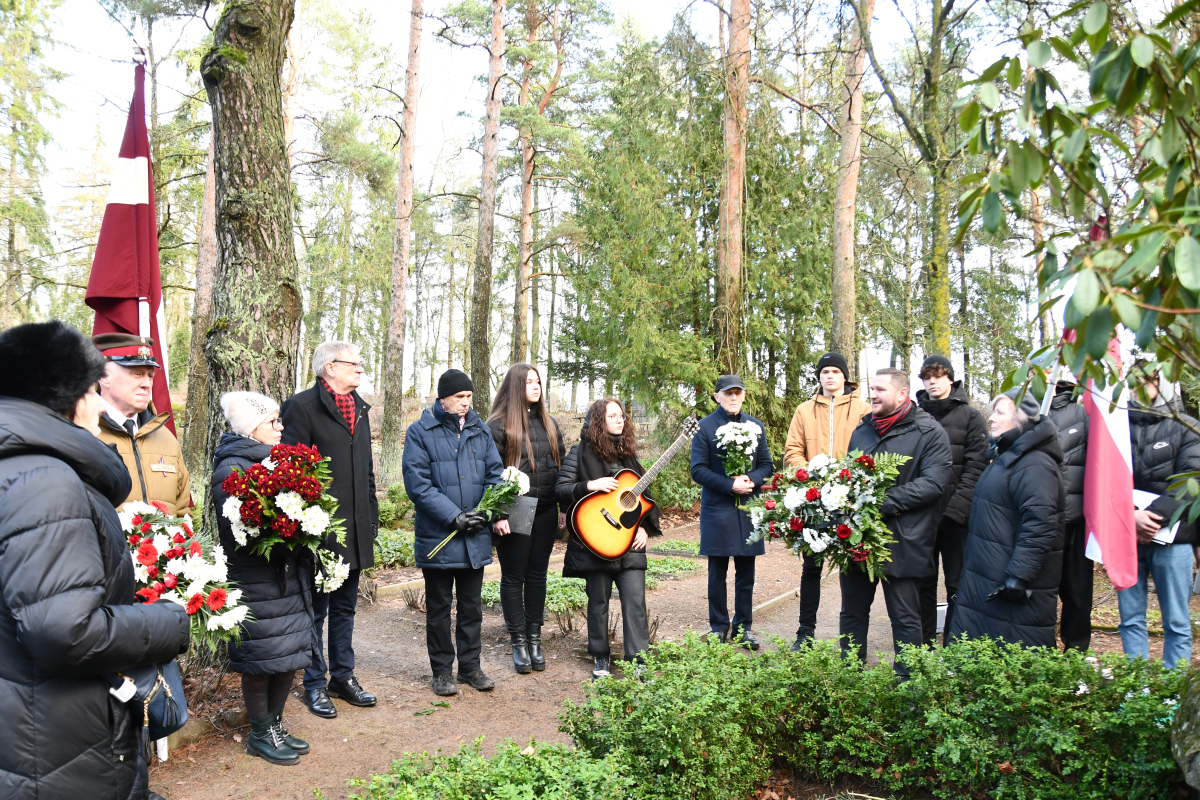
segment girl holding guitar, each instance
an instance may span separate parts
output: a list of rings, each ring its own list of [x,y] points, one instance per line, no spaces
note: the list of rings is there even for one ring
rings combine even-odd
[[[563,571],[565,577],[585,578],[587,598],[588,651],[595,661],[593,679],[609,675],[610,653],[608,637],[609,606],[614,581],[619,591],[623,622],[624,655],[627,661],[633,661],[649,647],[649,632],[645,598],[646,547],[648,536],[660,536],[659,509],[655,506],[642,518],[629,552],[614,560],[598,556],[584,544],[574,528],[570,535]],[[613,476],[626,468],[640,476],[646,473],[637,456],[638,448],[633,425],[629,423],[619,401],[607,398],[594,402],[586,417],[579,444],[574,447],[563,462],[556,489],[560,505],[568,509],[591,493],[617,490],[618,482]]]

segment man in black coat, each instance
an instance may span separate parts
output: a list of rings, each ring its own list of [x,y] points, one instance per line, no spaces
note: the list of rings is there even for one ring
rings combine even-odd
[[[892,626],[894,646],[898,654],[903,644],[921,645],[923,641],[919,587],[935,572],[933,553],[945,501],[945,487],[952,477],[952,462],[949,438],[940,424],[913,403],[909,396],[910,378],[903,370],[887,368],[879,370],[870,382],[872,414],[863,420],[851,436],[849,450],[871,455],[884,452],[909,456],[880,509],[884,520],[896,540],[891,549],[891,561],[883,564],[885,601]],[[840,632],[843,657],[852,651],[865,662],[870,611],[879,581],[872,581],[864,570],[853,568],[841,574],[842,608],[840,616]],[[897,673],[907,678],[907,668],[897,664]]]
[[[955,606],[967,534],[967,523],[976,483],[986,464],[987,426],[981,414],[973,407],[961,381],[955,381],[953,367],[948,358],[940,355],[931,355],[924,361],[919,375],[926,389],[917,392],[918,406],[939,422],[948,435],[952,458],[952,476],[945,488],[947,505],[939,524],[933,553],[934,571],[921,586],[921,612],[924,643],[932,645],[936,642],[937,626],[937,567],[939,555],[944,575],[948,605],[943,629],[948,630]]]
[[[317,380],[314,386],[289,398],[281,407],[284,443],[313,446],[330,461],[332,483],[328,491],[338,502],[337,516],[345,528],[345,545],[339,545],[331,534],[323,546],[347,560],[350,575],[334,593],[313,592],[315,655],[304,676],[305,703],[315,715],[330,719],[338,714],[329,697],[339,697],[354,706],[374,706],[377,698],[362,689],[354,675],[353,628],[361,570],[374,566],[374,542],[378,528],[378,509],[368,413],[370,407],[355,391],[363,379],[363,368],[357,347],[347,342],[333,341],[320,344],[314,351],[313,367]],[[325,661],[322,631],[327,616],[329,623],[328,668]]]
[[[1062,604],[1059,635],[1066,647],[1086,651],[1090,646],[1094,572],[1094,562],[1086,556],[1086,532],[1083,513],[1083,486],[1087,452],[1088,420],[1087,412],[1076,396],[1076,384],[1060,380],[1057,386],[1048,415],[1058,429],[1058,437],[1063,456],[1061,469],[1065,499],[1063,511],[1065,534],[1059,595]]]

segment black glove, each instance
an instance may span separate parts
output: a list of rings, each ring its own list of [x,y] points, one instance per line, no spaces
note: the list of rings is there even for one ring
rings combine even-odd
[[[985,599],[989,602],[996,598],[1015,604],[1022,604],[1026,603],[1032,594],[1031,590],[1027,589],[1025,582],[1013,577],[1007,577],[1004,586],[998,589]]]
[[[481,530],[487,526],[489,521],[487,515],[476,511],[469,511],[458,515],[455,519],[453,525],[457,532],[466,535],[471,535]]]

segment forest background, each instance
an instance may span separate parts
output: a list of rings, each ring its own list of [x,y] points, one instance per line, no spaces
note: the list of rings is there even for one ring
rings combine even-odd
[[[1022,51],[1012,34],[1022,22],[1060,10],[1052,4],[887,0],[874,7],[874,59],[864,59],[853,4],[826,0],[742,0],[747,13],[729,29],[738,2],[511,1],[506,12],[495,226],[486,339],[471,339],[472,300],[479,294],[480,167],[491,4],[467,0],[425,6],[420,85],[401,383],[408,396],[425,397],[445,367],[472,368],[472,344],[490,366],[482,403],[513,360],[538,362],[556,406],[576,410],[594,397],[612,394],[650,408],[707,413],[706,387],[726,368],[739,368],[751,389],[751,406],[780,444],[793,408],[816,388],[811,363],[829,347],[845,349],[860,375],[887,364],[915,370],[925,352],[950,352],[970,393],[987,398],[1032,349],[1060,335],[1054,314],[1038,315],[1037,243],[1057,212],[1034,188],[1024,196],[1038,215],[988,233],[976,225],[954,239],[959,179],[979,171],[958,116],[978,72],[1004,53]],[[193,414],[211,313],[195,301],[211,292],[215,244],[204,230],[211,125],[201,70],[221,8],[188,0],[8,0],[0,5],[0,261],[3,265],[0,326],[58,316],[90,331],[91,311],[81,302],[131,89],[130,48],[144,48],[172,388]],[[381,389],[392,291],[398,167],[401,158],[409,4],[299,0],[281,77],[285,129],[292,169],[294,238],[303,306],[294,385],[311,383],[310,355],[317,342],[334,337],[360,342],[370,383]],[[747,36],[739,257],[723,253],[722,188],[728,178],[728,68],[737,35]],[[834,204],[843,195],[851,88],[861,87],[861,160],[840,245]],[[927,141],[916,141],[904,116],[915,117]]]

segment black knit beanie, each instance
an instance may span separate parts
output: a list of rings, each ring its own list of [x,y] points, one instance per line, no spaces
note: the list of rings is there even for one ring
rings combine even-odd
[[[473,382],[467,374],[457,369],[449,369],[440,376],[438,383],[438,398],[440,399],[454,395],[464,391],[474,391]]]
[[[842,354],[830,351],[823,355],[816,364],[815,372],[819,380],[821,372],[825,367],[834,367],[841,370],[847,381],[851,380],[847,360]]]
[[[931,355],[926,358],[922,364],[919,376],[923,376],[926,370],[931,367],[939,367],[943,369],[947,372],[949,378],[952,382],[955,380],[953,366],[951,362],[947,357],[940,355]]]
[[[20,380],[6,380],[0,387],[0,395],[35,402],[63,415],[71,415],[77,403],[106,372],[106,360],[91,340],[73,327],[59,320],[47,322],[24,324],[10,328],[0,333],[0,375],[20,376]]]

